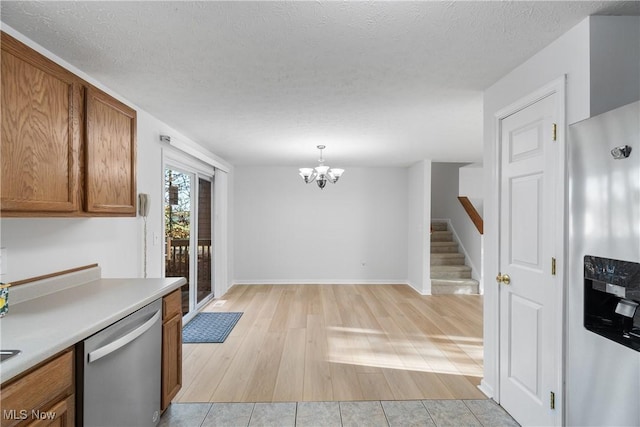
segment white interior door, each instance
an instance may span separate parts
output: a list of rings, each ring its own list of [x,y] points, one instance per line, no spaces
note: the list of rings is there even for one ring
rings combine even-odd
[[[500,139],[501,158],[500,199],[500,275],[497,279],[500,283],[500,403],[520,424],[541,426],[561,424],[561,418],[552,406],[552,392],[558,401],[562,394],[558,387],[562,322],[561,315],[561,301],[558,297],[557,286],[562,286],[562,281],[552,272],[552,258],[563,256],[556,253],[558,234],[557,221],[563,221],[558,216],[557,184],[560,157],[560,144],[554,142],[553,126],[557,121],[559,95],[554,93],[501,120]]]

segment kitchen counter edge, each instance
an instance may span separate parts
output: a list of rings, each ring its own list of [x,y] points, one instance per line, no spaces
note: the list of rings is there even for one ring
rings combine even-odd
[[[8,315],[0,320],[0,346],[2,350],[21,350],[20,354],[0,363],[0,383],[3,385],[42,362],[96,333],[130,314],[186,284],[186,279],[181,277],[147,279],[133,278],[99,279],[26,301],[10,306]]]

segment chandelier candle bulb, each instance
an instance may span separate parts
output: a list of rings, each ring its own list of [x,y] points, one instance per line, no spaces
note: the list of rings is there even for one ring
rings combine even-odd
[[[307,183],[311,182],[312,178],[311,177],[313,174],[313,169],[311,168],[300,168],[299,171],[300,171],[299,175],[303,178],[306,183]]]
[[[316,167],[315,169],[319,176],[323,176],[326,175],[330,167],[321,165],[321,166]]]
[[[338,181],[344,171],[344,169],[334,168],[329,171],[330,177],[334,183]]]
[[[320,151],[319,165],[314,168],[299,168],[299,174],[307,184],[315,180],[319,188],[322,189],[326,186],[327,180],[333,184],[337,182],[344,172],[344,169],[336,168],[332,168],[324,165],[324,160],[322,154],[322,150],[326,148],[324,145],[318,145],[317,147]]]

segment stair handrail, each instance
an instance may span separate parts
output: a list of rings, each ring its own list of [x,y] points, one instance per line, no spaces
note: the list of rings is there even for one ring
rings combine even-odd
[[[471,202],[468,197],[464,196],[459,196],[458,199],[469,216],[471,220],[481,235],[483,234],[483,220],[473,204]]]

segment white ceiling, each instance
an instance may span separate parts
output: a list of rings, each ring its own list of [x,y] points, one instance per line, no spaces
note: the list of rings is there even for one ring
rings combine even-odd
[[[482,91],[590,14],[640,14],[639,2],[582,1],[524,2],[323,2],[101,2],[1,1],[2,21],[72,64],[153,115],[234,164],[289,165],[315,165],[318,144],[326,144],[325,158],[330,166],[404,166],[427,157],[436,161],[480,162],[482,155]]]

